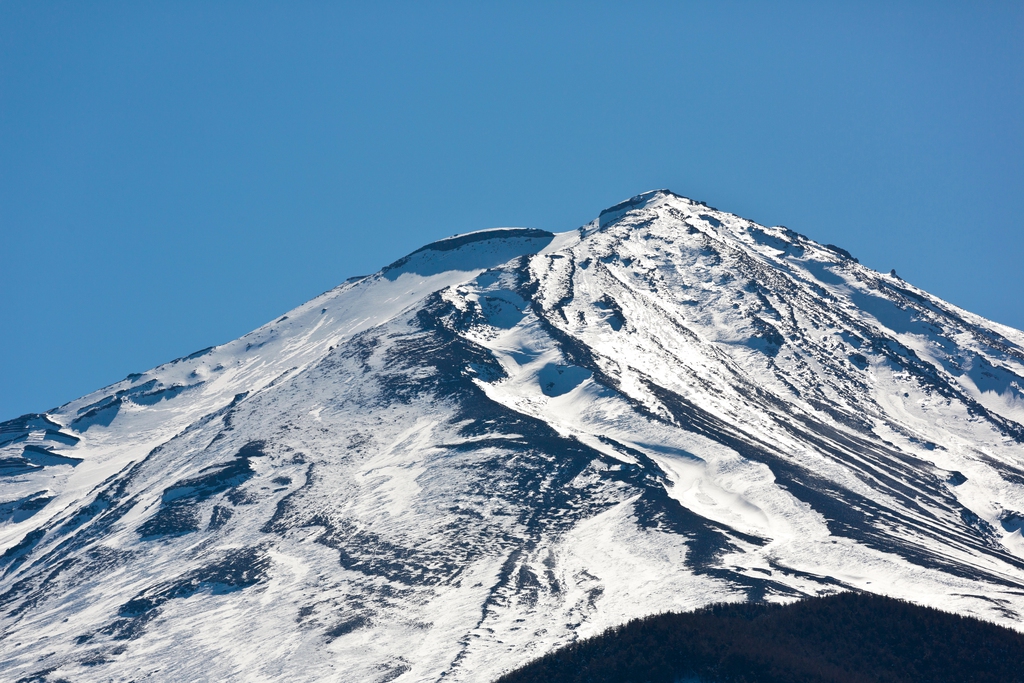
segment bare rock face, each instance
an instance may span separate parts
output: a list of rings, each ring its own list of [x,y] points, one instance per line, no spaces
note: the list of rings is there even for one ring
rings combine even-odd
[[[527,229],[492,229],[431,244],[371,276],[351,280],[234,342],[178,359],[43,414],[0,424],[0,668],[10,680],[96,680],[486,681],[570,641],[644,615],[726,601],[783,601],[853,589],[889,595],[1019,628],[1024,607],[1024,334],[962,311],[895,277],[874,272],[837,247],[820,245],[787,229],[763,227],[662,190],[619,203],[579,230],[559,234]]]

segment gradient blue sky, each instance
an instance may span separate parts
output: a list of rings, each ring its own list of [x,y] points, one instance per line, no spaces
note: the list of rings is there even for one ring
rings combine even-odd
[[[874,269],[889,270],[965,308],[1021,329],[1024,321],[1024,2],[407,3],[0,2],[0,420],[53,406],[193,350],[233,339],[355,274],[369,273],[432,239],[503,224],[565,231],[591,220],[602,208],[646,189],[664,187],[766,224],[784,224],[819,241],[843,246]]]

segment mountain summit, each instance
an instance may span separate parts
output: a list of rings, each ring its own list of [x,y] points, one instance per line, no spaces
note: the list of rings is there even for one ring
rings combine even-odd
[[[523,228],[490,230],[434,242],[368,277],[354,278],[230,344],[195,352],[50,411],[0,424],[0,667],[11,680],[109,680],[485,681],[569,642],[643,615],[733,601],[785,601],[848,590],[875,592],[1020,628],[1024,604],[1024,334],[963,311],[893,276],[876,273],[836,246],[822,245],[783,227],[766,227],[665,191],[654,190],[612,207],[580,229],[558,234]]]

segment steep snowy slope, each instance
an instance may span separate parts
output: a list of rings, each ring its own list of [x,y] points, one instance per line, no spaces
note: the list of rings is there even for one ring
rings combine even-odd
[[[491,230],[435,242],[369,277],[351,280],[239,340],[173,361],[56,409],[0,424],[0,671],[13,680],[290,680],[387,681],[488,680],[554,647],[644,614],[733,600],[784,600],[853,588],[892,595],[1018,627],[1024,602],[1024,335],[962,311],[898,279],[866,269],[844,252],[659,190],[616,205],[584,228],[556,235],[531,229]]]

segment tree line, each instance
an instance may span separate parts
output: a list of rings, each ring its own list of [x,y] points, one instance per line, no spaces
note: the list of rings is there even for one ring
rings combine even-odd
[[[787,605],[755,603],[717,604],[689,613],[669,613],[637,619],[591,638],[566,646],[503,676],[498,683],[985,683],[1024,683],[1024,635],[991,623],[877,595],[851,592],[804,600]]]

